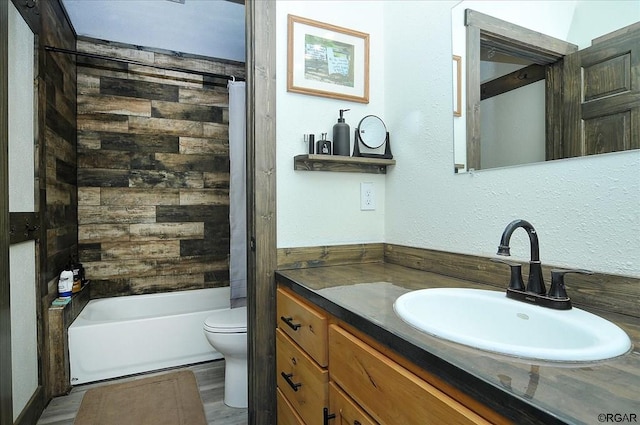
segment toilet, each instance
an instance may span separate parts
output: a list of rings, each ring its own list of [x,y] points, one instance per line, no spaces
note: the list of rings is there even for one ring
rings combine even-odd
[[[205,336],[212,347],[223,355],[225,362],[225,380],[224,403],[230,407],[243,408],[248,407],[247,349],[247,311],[245,307],[230,309],[216,310],[206,318],[203,328]]]

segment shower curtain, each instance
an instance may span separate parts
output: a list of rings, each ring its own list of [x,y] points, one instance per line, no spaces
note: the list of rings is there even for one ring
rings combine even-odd
[[[230,204],[230,261],[229,265],[231,298],[232,307],[246,305],[247,257],[246,216],[246,119],[245,96],[245,82],[229,81],[228,85],[229,95],[229,146],[230,168],[230,188],[229,192]]]

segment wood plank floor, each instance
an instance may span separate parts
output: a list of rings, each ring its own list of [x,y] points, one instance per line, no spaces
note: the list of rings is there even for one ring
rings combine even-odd
[[[170,370],[188,369],[193,371],[197,380],[208,424],[225,425],[246,425],[248,421],[247,409],[230,408],[223,403],[224,389],[224,359]],[[90,389],[98,386],[129,381],[137,378],[167,372],[163,371],[129,377],[73,387],[68,395],[55,398],[49,403],[36,425],[73,425],[74,420],[85,392]]]

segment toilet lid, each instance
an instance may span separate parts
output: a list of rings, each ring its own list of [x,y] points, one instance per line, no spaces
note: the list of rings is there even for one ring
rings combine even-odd
[[[246,307],[240,307],[238,308],[217,310],[207,317],[204,324],[205,331],[220,333],[241,333],[247,331],[247,326]]]

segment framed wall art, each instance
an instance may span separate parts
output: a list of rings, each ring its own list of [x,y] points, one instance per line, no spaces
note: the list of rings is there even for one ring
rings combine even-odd
[[[364,33],[296,16],[288,15],[288,50],[287,91],[292,92],[364,103],[369,103],[369,34]]]

